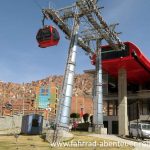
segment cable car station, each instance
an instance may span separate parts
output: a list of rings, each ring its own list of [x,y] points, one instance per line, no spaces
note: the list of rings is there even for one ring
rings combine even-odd
[[[149,30],[148,25],[150,22],[150,16],[147,15],[150,5],[143,5],[143,3],[135,0],[122,2],[118,0],[108,2],[99,0],[68,0],[64,1],[48,0],[48,6],[46,1],[35,0],[29,1],[22,1],[14,0],[13,5],[6,0],[1,2],[1,17],[2,21],[1,26],[1,54],[0,107],[0,149],[38,149],[43,150],[56,149],[91,149],[95,150],[104,149],[149,150],[150,148],[150,59],[141,51],[149,47],[148,38],[149,34],[144,32]],[[121,40],[120,35],[122,32],[118,31],[118,27],[119,23],[111,21],[115,21],[118,19],[122,27],[123,35]],[[102,5],[107,6],[103,13],[104,7]],[[36,11],[35,5],[38,7]],[[142,11],[138,11],[142,7]],[[11,27],[8,23],[11,22]]]
[[[77,50],[77,46],[81,47],[91,58],[92,64],[95,65],[95,81],[94,90],[95,95],[93,95],[94,109],[94,128],[95,132],[103,134],[107,132],[104,127],[103,120],[103,94],[102,87],[103,83],[102,78],[102,69],[114,76],[118,78],[118,111],[119,131],[119,135],[128,135],[128,128],[127,95],[127,81],[135,82],[133,81],[137,79],[140,83],[140,79],[134,77],[133,72],[138,70],[139,76],[141,75],[149,77],[149,73],[146,71],[150,69],[149,65],[149,61],[143,56],[138,48],[133,44],[129,42],[124,43],[119,39],[118,34],[120,34],[115,31],[115,27],[119,24],[108,25],[103,18],[101,14],[101,8],[98,4],[96,0],[78,0],[71,6],[67,6],[67,7],[56,10],[52,8],[44,9],[42,10],[43,16],[47,19],[51,19],[64,33],[70,41],[70,44],[68,54],[67,63],[65,71],[63,84],[58,106],[56,120],[56,129],[53,140],[56,141],[59,130],[68,130],[71,101],[72,95],[73,81],[75,72],[76,54]],[[50,44],[48,45],[40,44],[41,40],[39,36],[40,32],[38,32],[37,37],[38,42],[40,47],[53,46]],[[109,46],[101,46],[102,40],[105,40]],[[96,48],[94,49],[91,43],[95,42],[94,43]]]

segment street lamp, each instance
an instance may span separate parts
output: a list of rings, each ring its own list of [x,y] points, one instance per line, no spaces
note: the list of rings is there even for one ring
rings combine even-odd
[[[76,113],[78,113],[78,99],[77,98],[78,94],[76,92],[75,96],[75,100],[76,108]]]
[[[84,108],[83,104],[80,104],[80,109],[81,113],[80,111],[81,122],[85,122],[83,120]]]
[[[25,88],[26,87],[22,86],[23,93],[22,94],[22,100],[23,108],[22,106],[23,111],[22,109],[23,115],[24,117],[24,108],[25,110],[24,106],[25,108],[24,104],[24,100],[25,96],[24,97]]]

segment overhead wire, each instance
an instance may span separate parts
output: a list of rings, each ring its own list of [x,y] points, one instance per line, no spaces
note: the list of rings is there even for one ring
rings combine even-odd
[[[42,11],[43,9],[39,2],[36,0],[32,0],[33,2],[37,7],[38,8],[39,8],[42,13]],[[43,13],[42,26],[44,26],[45,16],[45,14]]]
[[[40,4],[39,4],[37,0],[32,0],[35,5],[41,10],[42,10],[42,8]]]

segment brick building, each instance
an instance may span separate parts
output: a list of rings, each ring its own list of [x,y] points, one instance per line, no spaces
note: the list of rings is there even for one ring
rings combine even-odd
[[[89,114],[93,114],[93,103],[92,98],[88,96],[89,97],[83,96],[73,96],[72,99],[71,109],[71,113],[77,113],[81,114],[83,111],[83,114],[88,113]]]

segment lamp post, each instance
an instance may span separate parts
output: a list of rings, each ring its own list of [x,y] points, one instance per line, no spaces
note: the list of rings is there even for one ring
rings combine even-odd
[[[76,108],[76,113],[78,113],[78,99],[77,98],[78,94],[76,92],[75,96],[75,100]]]
[[[3,91],[2,96],[1,106],[2,104],[1,109],[1,116],[5,115],[4,114],[4,108],[6,107],[3,106],[5,102],[5,95],[6,97],[5,92],[5,84],[3,84],[3,89],[2,87]]]
[[[23,85],[22,90],[23,90],[22,97],[22,107],[23,105],[22,109],[23,117],[24,115],[24,108],[25,110],[24,106],[25,108],[24,104],[25,94],[24,96],[25,89]]]
[[[23,98],[23,117],[24,115],[24,96]]]
[[[80,111],[81,122],[85,122],[83,121],[83,117],[84,109],[83,104],[80,104],[80,109],[81,113]]]
[[[0,99],[1,107],[1,116],[3,116],[3,111],[2,113],[3,109],[3,102],[2,104],[3,99]]]

